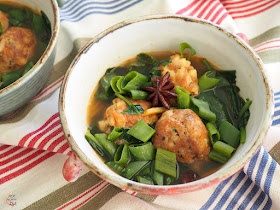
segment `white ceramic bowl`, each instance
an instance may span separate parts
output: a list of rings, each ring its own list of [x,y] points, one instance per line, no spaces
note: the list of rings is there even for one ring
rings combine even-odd
[[[219,182],[237,172],[256,152],[262,143],[267,131],[270,126],[273,113],[273,101],[272,92],[267,81],[261,60],[244,41],[227,30],[207,21],[191,17],[158,15],[156,16],[142,17],[120,23],[99,34],[81,50],[72,63],[65,77],[60,94],[60,115],[64,131],[71,147],[78,156],[94,173],[118,187],[129,189],[139,192],[153,194],[171,194],[187,192],[198,190]],[[87,114],[87,107],[92,93],[107,68],[115,66],[141,52],[176,50],[181,42],[188,42],[197,51],[197,55],[206,58],[222,69],[237,70],[237,84],[241,90],[240,94],[244,98],[250,98],[253,102],[250,108],[251,114],[247,127],[247,140],[245,144],[240,146],[232,158],[219,170],[211,175],[196,181],[184,184],[168,186],[155,186],[138,183],[124,178],[111,171],[103,162],[87,142],[84,137],[87,130],[86,118]]]
[[[52,30],[52,34],[51,39],[45,52],[31,70],[22,77],[15,82],[8,86],[0,90],[0,117],[8,114],[14,111],[26,103],[30,100],[41,90],[47,79],[52,69],[55,57],[56,47],[60,23],[59,20],[59,12],[58,6],[56,0],[17,0],[1,1],[0,2],[13,2],[22,4],[39,11],[43,11],[47,16],[50,21]]]

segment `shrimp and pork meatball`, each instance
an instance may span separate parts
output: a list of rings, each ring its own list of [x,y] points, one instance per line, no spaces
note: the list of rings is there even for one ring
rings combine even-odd
[[[3,73],[8,73],[12,70],[16,70],[19,69],[28,63],[29,59],[34,55],[34,52],[36,44],[36,39],[34,34],[30,29],[18,27],[10,27],[8,30],[3,33],[0,37],[0,71]]]
[[[143,113],[135,115],[130,114],[122,113],[127,107],[126,103],[122,100],[118,98],[117,98],[113,100],[113,105],[112,105],[106,109],[104,116],[104,120],[100,121],[99,122],[98,124],[101,131],[106,133],[110,133],[110,128],[113,127],[123,127],[132,128],[139,120],[143,119],[147,124],[151,124],[151,125],[158,120],[158,116],[155,114],[144,116]],[[141,107],[145,110],[151,108],[151,103],[143,100],[134,100],[128,99],[132,104],[137,105],[141,105]]]
[[[199,93],[199,89],[196,69],[192,66],[191,67],[191,62],[186,59],[187,58],[181,58],[180,54],[176,54],[172,56],[169,62],[166,66],[162,66],[158,67],[162,72],[162,76],[169,72],[171,81],[175,86],[177,85],[182,87],[189,91],[192,94],[196,95]]]
[[[0,19],[2,30],[2,32],[6,31],[9,26],[9,21],[7,15],[8,14],[3,13],[5,12],[0,11]]]
[[[161,148],[176,153],[176,157],[179,162],[184,163],[190,163],[196,160],[201,160],[206,159],[210,151],[210,141],[208,136],[208,132],[205,126],[201,120],[199,116],[190,109],[175,109],[164,112],[158,121],[155,128],[156,132],[153,139],[153,145],[157,148]]]

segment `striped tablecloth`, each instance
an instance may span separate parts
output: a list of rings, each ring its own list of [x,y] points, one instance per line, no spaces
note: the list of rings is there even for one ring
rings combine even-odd
[[[68,0],[60,10],[61,22],[61,29],[59,37],[57,55],[51,76],[41,93],[29,102],[25,107],[10,115],[0,120],[0,209],[143,209],[251,209],[280,209],[280,172],[279,168],[280,158],[280,19],[280,0],[151,0]],[[63,77],[70,63],[80,48],[94,36],[108,27],[125,19],[138,16],[164,13],[188,15],[206,19],[223,26],[236,33],[242,32],[248,37],[250,44],[263,60],[269,78],[274,91],[275,105],[275,113],[272,126],[263,145],[259,151],[241,171],[221,183],[200,191],[185,194],[156,196],[123,191],[96,176],[84,167],[78,180],[70,184],[62,177],[62,168],[64,163],[72,153],[63,134],[58,113],[58,96]]]

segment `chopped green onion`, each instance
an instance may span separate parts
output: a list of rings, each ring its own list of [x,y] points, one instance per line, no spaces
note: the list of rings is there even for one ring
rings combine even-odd
[[[211,160],[213,160],[217,162],[223,163],[223,164],[227,162],[228,160],[228,158],[218,152],[214,150],[212,150],[208,156]]]
[[[249,108],[252,103],[252,101],[247,99],[246,103],[244,105],[241,110],[239,114],[239,117],[241,117]]]
[[[139,62],[146,64],[152,65],[158,62],[154,57],[146,53],[141,53],[137,55],[137,58]]]
[[[154,135],[155,131],[155,130],[148,125],[147,125],[143,119],[142,119],[136,123],[127,133],[132,136],[144,142],[146,142]]]
[[[166,176],[165,179],[164,183],[166,184],[164,185],[168,185],[172,184],[172,183],[175,179],[175,178],[168,176]]]
[[[147,174],[147,176],[151,174],[151,168],[152,167],[148,166],[146,167],[142,170],[140,171],[139,175],[142,176],[146,176]]]
[[[105,152],[103,147],[97,139],[88,131],[85,135],[85,137],[88,142],[95,151],[104,159],[109,159],[107,154]]]
[[[136,178],[139,183],[147,184],[152,185],[154,185],[153,180],[149,177],[137,176]]]
[[[124,78],[121,83],[121,87],[123,90],[128,91],[140,89],[144,84],[148,82],[148,77],[135,71],[130,71]]]
[[[146,98],[150,95],[146,92],[141,90],[132,90],[130,91],[131,97],[131,99],[136,100],[146,100]]]
[[[152,164],[152,171],[151,176],[154,182],[158,185],[163,185],[164,183],[164,174],[163,174],[159,172],[155,169],[155,161],[153,161]]]
[[[108,140],[107,139],[107,135],[103,133],[101,134],[95,134],[95,137],[100,143],[107,152],[108,152],[113,158],[117,148],[116,144],[115,144],[112,142]]]
[[[214,87],[219,83],[220,79],[216,79],[215,77],[216,75],[216,71],[208,71],[204,73],[198,80],[199,87],[200,91],[204,91],[210,89]]]
[[[117,76],[113,77],[110,81],[110,84],[114,92],[121,94],[124,94],[128,91],[123,90],[121,87],[121,82],[123,81],[124,77],[122,76]]]
[[[117,164],[113,161],[109,161],[111,162],[108,162],[105,164],[118,174],[121,175],[122,175],[123,167]]]
[[[133,161],[135,162],[130,162],[123,170],[122,172],[123,176],[127,178],[127,179],[131,179],[138,173],[143,169],[149,164],[149,161]]]
[[[230,158],[232,153],[232,152],[236,149],[227,144],[221,141],[217,141],[213,146],[213,149],[222,154],[228,158]]]
[[[110,74],[105,74],[100,81],[100,85],[103,89],[106,95],[107,96],[111,96],[113,93],[113,91],[110,83],[112,78],[116,75],[112,74],[108,73]]]
[[[132,154],[135,158],[135,159],[140,160],[153,160],[155,156],[155,150],[152,143],[150,142],[148,142],[148,143],[137,146],[132,146],[134,145],[129,146],[129,149]]]
[[[177,107],[180,109],[185,109],[189,108],[190,104],[190,96],[188,91],[182,87],[178,86],[176,86],[175,89],[177,96],[178,94],[177,101]]]
[[[123,130],[121,128],[117,127],[116,126],[108,136],[107,139],[110,141],[115,141],[118,137],[119,139],[119,137],[123,132]]]
[[[211,111],[209,107],[209,104],[205,101],[194,98],[191,98],[191,100],[192,104],[191,109],[202,118],[206,120],[211,122],[215,122],[216,120],[216,114]]]
[[[207,127],[209,138],[210,136],[210,138],[212,146],[215,142],[220,140],[220,134],[216,127],[215,127],[214,123],[210,122],[209,121],[206,125],[206,129]]]
[[[191,50],[190,53],[189,58],[188,56],[187,60],[190,60],[191,57],[196,54],[196,52],[189,44],[184,42],[185,43],[181,43],[180,46],[180,53],[182,58],[184,58],[183,50],[184,51],[186,49],[190,49]]]
[[[129,149],[128,144],[123,144],[121,145],[117,148],[117,149],[115,153],[114,158],[115,163],[122,165],[127,164],[130,162],[131,158],[129,151]]]
[[[156,153],[155,164],[155,169],[160,172],[172,176],[170,177],[176,178],[177,171],[176,170],[176,154],[173,152],[168,151],[161,148],[158,148]]]
[[[222,140],[227,143],[231,146],[235,148],[237,148],[240,142],[240,131],[233,126],[232,124],[227,121],[222,121],[220,124],[219,129],[221,140]]]
[[[240,143],[244,144],[246,141],[246,130],[243,126],[240,131]]]

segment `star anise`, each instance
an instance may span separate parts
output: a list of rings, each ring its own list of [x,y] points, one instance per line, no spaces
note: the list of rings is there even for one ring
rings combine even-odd
[[[177,94],[171,91],[174,87],[174,84],[170,82],[170,74],[168,71],[161,79],[158,75],[156,78],[154,82],[153,83],[153,87],[142,87],[142,90],[147,91],[152,93],[148,96],[147,100],[152,101],[152,105],[153,107],[157,107],[159,105],[159,101],[165,108],[170,109],[171,107],[170,103],[168,102],[168,98],[177,98]]]

